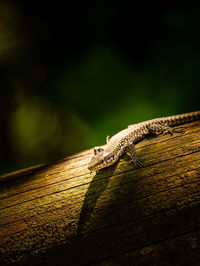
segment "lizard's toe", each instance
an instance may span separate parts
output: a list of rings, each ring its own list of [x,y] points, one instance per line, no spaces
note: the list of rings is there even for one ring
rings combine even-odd
[[[141,168],[144,167],[144,164],[141,162],[142,161],[137,158],[132,158],[129,162],[129,164],[132,163],[136,166]]]

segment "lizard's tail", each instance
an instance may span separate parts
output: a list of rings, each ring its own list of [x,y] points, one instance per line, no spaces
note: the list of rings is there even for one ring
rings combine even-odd
[[[183,124],[191,122],[200,120],[200,111],[195,111],[197,112],[194,112],[178,115],[166,117],[166,119],[168,123],[169,126],[174,126]]]

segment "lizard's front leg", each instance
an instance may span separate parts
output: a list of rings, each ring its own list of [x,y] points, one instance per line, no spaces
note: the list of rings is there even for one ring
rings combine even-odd
[[[125,152],[128,153],[132,154],[131,155],[131,161],[130,159],[129,163],[133,162],[133,164],[139,167],[144,167],[143,163],[139,160],[136,154],[135,148],[134,144],[132,144],[130,145],[125,148]]]

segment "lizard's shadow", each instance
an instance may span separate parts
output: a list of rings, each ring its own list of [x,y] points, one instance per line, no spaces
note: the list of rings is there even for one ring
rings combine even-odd
[[[97,172],[93,178],[86,193],[80,214],[78,225],[78,235],[79,235],[85,231],[87,224],[91,217],[95,208],[97,202],[100,197],[107,187],[111,177],[113,174],[116,168],[117,164],[114,165],[108,168],[103,169]]]

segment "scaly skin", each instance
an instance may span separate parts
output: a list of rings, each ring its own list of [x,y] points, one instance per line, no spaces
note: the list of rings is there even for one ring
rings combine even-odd
[[[96,171],[109,166],[115,163],[124,152],[130,152],[132,157],[131,161],[137,166],[142,167],[143,165],[137,158],[135,151],[134,144],[146,137],[148,135],[153,134],[168,133],[172,134],[178,130],[170,128],[175,126],[185,124],[194,121],[200,120],[200,111],[195,111],[197,112],[188,113],[180,115],[171,116],[160,118],[150,120],[129,126],[125,129],[119,132],[111,138],[107,137],[107,144],[103,146],[94,148],[94,155],[91,160],[89,164],[88,169],[92,171]]]

